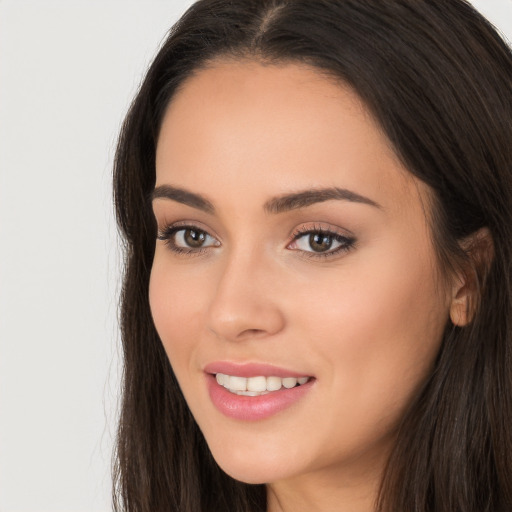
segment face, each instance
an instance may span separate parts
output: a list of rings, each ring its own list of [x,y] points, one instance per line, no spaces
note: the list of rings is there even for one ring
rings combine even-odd
[[[190,78],[173,99],[164,118],[157,149],[153,207],[159,230],[150,285],[150,302],[154,322],[188,404],[218,464],[231,476],[250,483],[275,483],[345,473],[355,477],[381,468],[405,409],[431,371],[449,313],[449,293],[439,274],[427,219],[428,189],[403,168],[388,142],[355,93],[311,68],[293,64],[264,66],[255,62],[219,61]]]

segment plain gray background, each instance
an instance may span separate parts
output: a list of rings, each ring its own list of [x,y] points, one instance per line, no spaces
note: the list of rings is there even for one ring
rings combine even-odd
[[[0,0],[0,512],[97,512],[110,510],[110,460],[115,427],[119,380],[119,337],[116,320],[121,255],[112,213],[110,186],[112,158],[120,123],[145,70],[168,29],[192,2],[187,0],[151,1],[46,1]],[[475,4],[512,40],[512,0],[474,0]]]

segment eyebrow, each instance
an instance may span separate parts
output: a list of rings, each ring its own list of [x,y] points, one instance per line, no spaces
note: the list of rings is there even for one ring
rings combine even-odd
[[[207,213],[213,213],[215,209],[212,203],[201,195],[179,188],[167,185],[161,185],[154,189],[151,194],[151,201],[161,198],[172,200],[192,207],[203,211]]]
[[[284,195],[273,198],[268,201],[264,204],[264,209],[267,213],[276,214],[297,209],[305,208],[314,204],[331,200],[342,200],[369,205],[381,209],[381,205],[371,199],[344,188],[331,187],[333,188],[312,189]],[[212,203],[202,195],[179,188],[168,185],[162,185],[155,188],[151,194],[151,201],[162,198],[172,200],[192,207],[203,211],[207,213],[214,213],[215,209]]]
[[[371,199],[344,188],[331,187],[333,188],[314,189],[288,194],[271,199],[265,203],[264,208],[267,212],[275,214],[297,209],[304,208],[316,203],[324,202],[330,200],[342,200],[369,205],[381,209],[382,207],[376,202]]]

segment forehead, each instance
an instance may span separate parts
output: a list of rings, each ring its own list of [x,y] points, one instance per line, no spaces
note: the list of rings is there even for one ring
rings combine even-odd
[[[386,192],[391,204],[399,195],[403,201],[412,196],[418,199],[416,179],[403,167],[385,136],[357,94],[349,87],[314,68],[300,64],[290,63],[277,65],[251,61],[220,60],[211,63],[185,81],[168,106],[163,122],[157,147],[157,185],[171,183],[194,189],[210,190],[222,181],[225,193],[239,195],[251,190],[251,197],[270,195],[287,192],[294,188],[300,189],[330,186],[341,186],[376,197]]]

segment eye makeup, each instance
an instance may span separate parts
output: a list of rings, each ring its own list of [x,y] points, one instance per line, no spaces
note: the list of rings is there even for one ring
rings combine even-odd
[[[291,241],[287,243],[286,248],[301,253],[304,258],[334,258],[340,256],[353,248],[356,241],[353,236],[342,233],[338,229],[319,224],[303,225],[296,228],[290,236]],[[168,225],[158,231],[157,239],[164,242],[172,253],[182,255],[200,255],[212,249],[221,247],[221,242],[206,230],[191,222],[189,222]]]
[[[353,236],[348,236],[339,232],[331,227],[327,228],[320,225],[315,225],[311,227],[305,226],[298,227],[292,234],[292,241],[286,248],[299,251],[306,257],[311,258],[327,258],[339,256],[353,248],[356,240]]]

